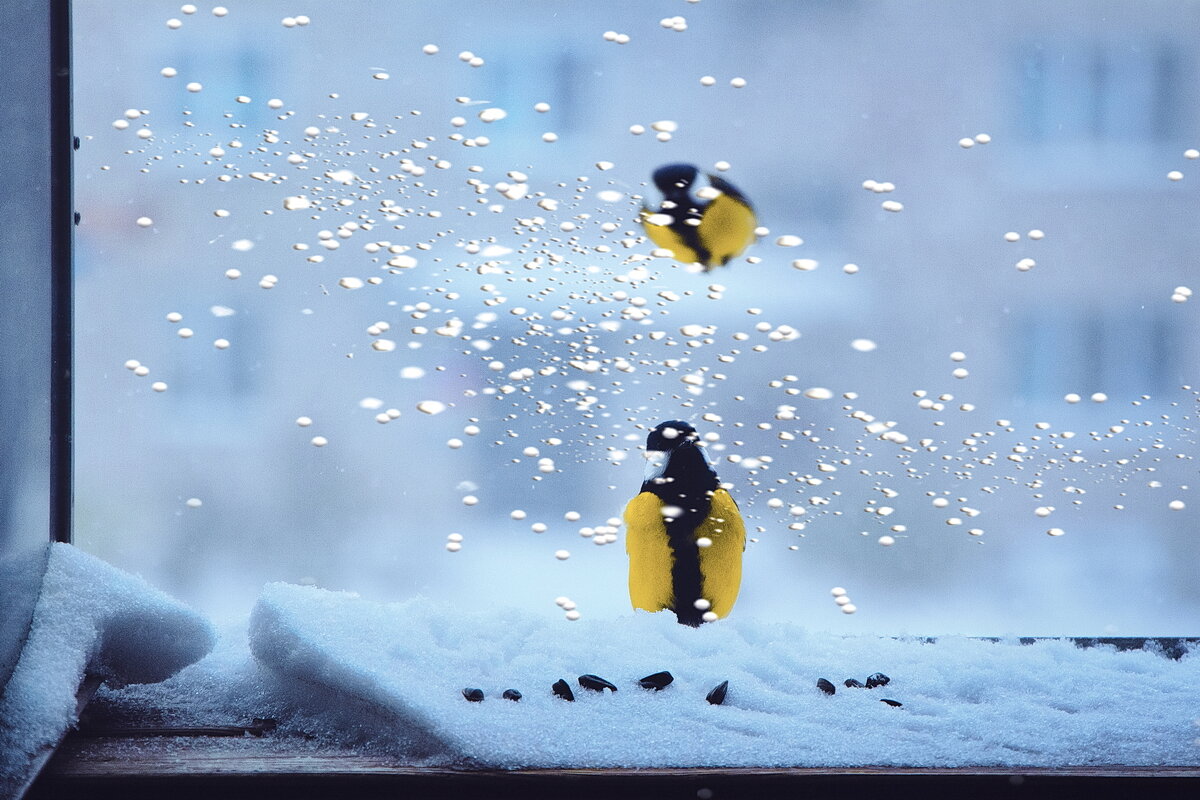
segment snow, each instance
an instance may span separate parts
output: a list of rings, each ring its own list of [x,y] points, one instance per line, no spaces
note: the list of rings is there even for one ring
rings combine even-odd
[[[670,614],[638,613],[612,620],[554,621],[508,608],[458,609],[419,598],[396,604],[379,604],[352,594],[274,583],[265,589],[250,618],[249,640],[253,655],[295,696],[350,698],[375,723],[380,742],[393,735],[407,747],[422,740],[434,761],[504,767],[616,767],[896,765],[933,767],[1200,764],[1194,687],[1200,677],[1200,656],[1193,652],[1176,661],[1149,651],[1118,652],[1110,647],[1079,648],[1065,639],[1031,644],[948,637],[931,644],[921,640],[815,633],[795,624],[732,618],[696,629],[678,625]],[[661,670],[671,671],[675,681],[660,693],[638,688],[636,680]],[[599,694],[580,687],[577,677],[589,672],[612,681],[619,691]],[[864,679],[878,671],[892,677],[889,685],[868,690],[843,687],[845,678]],[[552,696],[550,686],[563,677],[576,695],[573,704]],[[728,679],[728,699],[718,707],[705,702],[705,694]],[[822,676],[839,688],[831,697],[815,688]],[[484,702],[466,702],[464,688],[483,689]],[[519,703],[500,698],[508,687],[523,693]]]
[[[232,739],[221,746],[300,752],[329,747],[390,757],[391,763],[427,766],[533,767],[835,767],[839,766],[1010,767],[1200,765],[1195,687],[1200,681],[1200,654],[1192,652],[1175,661],[1156,652],[1077,647],[1069,641],[995,642],[956,636],[929,640],[819,633],[799,624],[734,617],[695,629],[679,625],[668,613],[563,620],[482,601],[469,608],[418,597],[399,603],[379,603],[355,594],[280,583],[267,585],[249,617],[224,623],[214,649],[212,627],[178,604],[70,547],[55,546],[35,618],[34,633],[0,705],[5,776],[74,722],[74,690],[89,664],[110,677],[97,702],[157,711],[166,725],[246,724],[254,717],[275,718],[280,727],[263,740]],[[666,669],[675,679],[661,691],[642,689],[636,681]],[[592,692],[578,682],[587,673],[614,683],[618,691]],[[881,671],[891,682],[873,689],[844,687],[848,677],[862,682]],[[730,688],[722,706],[706,703],[706,695],[724,680]],[[574,703],[555,697],[550,687],[561,678],[573,689]],[[822,677],[837,687],[832,697],[816,688]],[[483,702],[466,701],[467,688],[483,690]],[[501,697],[507,688],[523,694],[517,703]]]
[[[22,781],[32,761],[47,748],[54,746],[76,719],[76,694],[86,674],[97,674],[113,686],[160,681],[201,658],[211,649],[216,636],[209,621],[135,577],[127,575],[70,545],[52,544],[28,639],[0,699],[0,797]]]

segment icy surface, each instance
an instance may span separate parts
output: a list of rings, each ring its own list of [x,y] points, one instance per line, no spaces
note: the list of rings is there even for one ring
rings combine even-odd
[[[98,674],[114,685],[160,681],[208,653],[216,637],[209,622],[138,578],[123,573],[70,545],[50,545],[49,559],[28,638],[0,701],[0,798],[20,782],[33,758],[57,742],[76,718],[76,693],[86,673]]]
[[[282,584],[268,585],[252,614],[249,631],[252,653],[294,696],[337,707],[357,721],[356,738],[374,724],[376,737],[396,736],[407,747],[419,739],[436,761],[510,767],[801,766],[890,765],[945,767],[973,765],[1014,766],[1200,764],[1195,686],[1200,682],[1200,656],[1192,652],[1176,662],[1153,652],[1076,647],[1066,640],[1024,645],[948,637],[931,644],[911,640],[812,633],[795,624],[732,619],[694,629],[678,625],[670,615],[641,613],[614,620],[553,621],[508,609],[460,611],[422,599],[383,605],[348,594]],[[636,679],[668,669],[675,682],[659,693],[638,688]],[[614,682],[619,691],[599,694],[580,687],[577,677],[590,672]],[[863,680],[876,671],[891,676],[889,685],[868,690],[843,687],[845,678]],[[729,695],[721,707],[706,703],[705,694],[728,679]],[[552,696],[550,686],[563,677],[576,695],[573,704]],[[483,689],[485,701],[470,704],[461,693],[467,687]],[[837,694],[828,697],[815,687],[821,676],[835,683]],[[519,703],[500,698],[508,687],[523,692]]]

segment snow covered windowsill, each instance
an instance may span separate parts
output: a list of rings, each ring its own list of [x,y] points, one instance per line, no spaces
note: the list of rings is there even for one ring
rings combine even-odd
[[[651,791],[663,781],[698,792],[753,787],[757,792],[815,790],[834,780],[839,791],[903,779],[975,792],[1023,781],[1052,790],[1063,781],[1120,775],[1151,782],[1155,790],[1200,776],[1199,658],[1192,643],[1182,643],[1175,659],[1155,651],[1079,646],[1066,639],[1023,643],[947,636],[938,640],[837,636],[787,624],[734,618],[692,630],[664,615],[645,614],[564,623],[513,609],[461,610],[419,598],[387,605],[350,594],[282,584],[266,586],[250,617],[213,629],[209,623],[146,585],[74,550],[56,546],[30,640],[39,646],[14,674],[25,682],[5,693],[6,737],[9,760],[74,723],[73,692],[88,671],[110,679],[29,795],[39,797],[203,791],[228,797],[311,791],[369,796],[447,787],[466,795],[503,786],[516,793]],[[659,692],[641,687],[638,678],[668,669],[674,680]],[[609,679],[618,691],[589,691],[577,681],[588,672]],[[891,676],[888,685],[870,689],[845,686],[879,671]],[[706,703],[706,695],[723,680],[730,683],[724,704]],[[240,725],[262,735],[194,735]],[[550,690],[560,678],[573,689],[570,703]],[[467,702],[465,688],[482,689],[483,702]],[[818,677],[834,683],[833,695],[816,688]],[[501,698],[507,688],[521,691],[518,703]]]

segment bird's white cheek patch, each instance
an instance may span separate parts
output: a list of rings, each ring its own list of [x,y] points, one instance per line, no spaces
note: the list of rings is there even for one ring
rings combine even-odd
[[[644,481],[648,482],[656,480],[662,477],[666,467],[669,454],[665,451],[648,450],[643,453],[646,460],[644,471]]]

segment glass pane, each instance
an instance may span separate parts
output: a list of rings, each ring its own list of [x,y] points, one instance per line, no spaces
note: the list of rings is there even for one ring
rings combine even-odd
[[[743,586],[733,614],[843,632],[1181,636],[1196,631],[1195,426],[1197,346],[1194,132],[1200,89],[1186,71],[1200,31],[1192,4],[1008,3],[962,9],[950,3],[423,2],[319,5],[303,18],[294,3],[255,2],[181,12],[177,3],[75,2],[78,170],[76,542],[213,614],[244,613],[266,581],[309,583],[386,600],[413,597],[515,606],[561,616],[560,596],[597,619],[630,614],[622,509],[641,487],[646,433],[664,419],[691,422],[748,524]],[[638,213],[663,203],[651,173],[669,163],[694,164],[744,193],[757,215],[758,241],[711,272],[675,261],[646,236]]]

